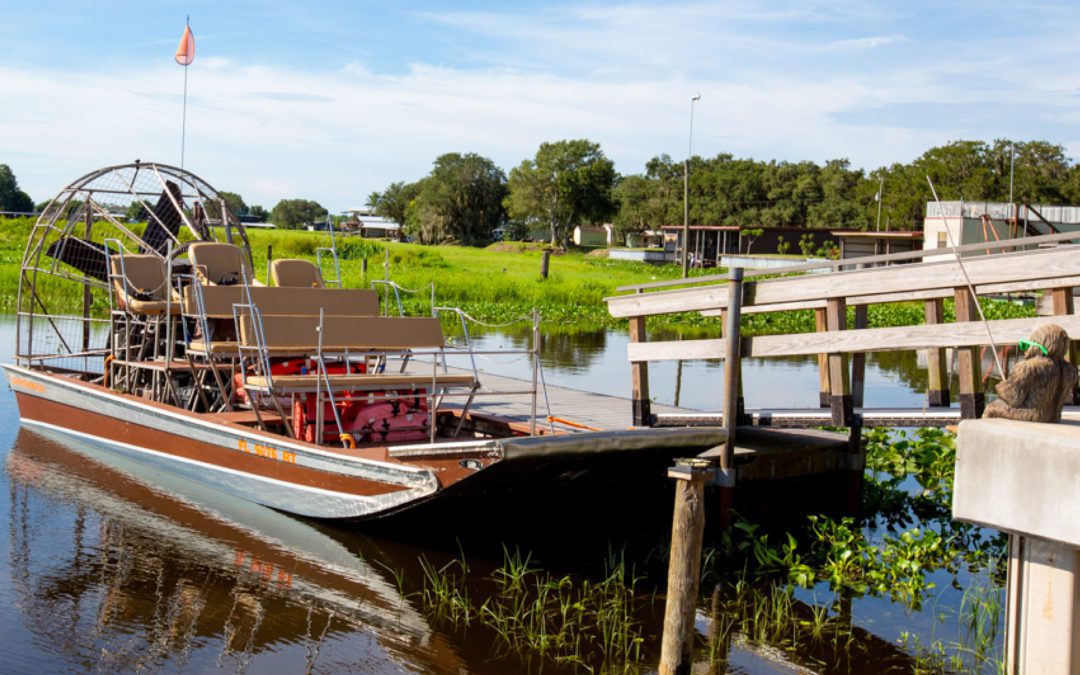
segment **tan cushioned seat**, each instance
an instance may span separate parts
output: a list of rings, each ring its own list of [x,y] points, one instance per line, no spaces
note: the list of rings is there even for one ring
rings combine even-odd
[[[325,286],[320,272],[315,264],[307,260],[299,259],[281,259],[272,261],[270,269],[270,274],[274,285],[278,287],[297,287],[320,288]]]
[[[168,288],[166,263],[162,258],[151,254],[139,255],[110,255],[110,269],[113,276],[113,284],[120,307],[134,314],[155,315],[164,314],[168,308],[172,314],[180,314],[180,297]],[[150,295],[152,299],[140,299],[133,296],[137,293]],[[168,294],[172,296],[171,308],[167,300]]]
[[[254,285],[261,285],[255,277],[247,257],[239,247],[233,244],[218,242],[197,242],[190,245],[188,254],[199,278],[204,283],[210,285],[231,285],[242,284],[245,280]]]
[[[326,314],[353,316],[377,316],[379,309],[378,292],[368,289],[305,288],[295,287],[272,287],[260,286],[250,288],[252,301],[264,316],[279,314],[318,316],[320,309]],[[199,288],[189,287],[184,289],[184,312],[189,315],[199,315],[195,295],[201,292],[207,318],[233,318],[233,304],[248,304],[248,295],[243,286],[203,286]]]
[[[435,377],[418,374],[374,374],[352,375],[329,375],[330,386],[335,390],[356,390],[371,389],[378,390],[399,387],[409,387],[413,388],[430,387],[433,381],[440,387],[460,387],[473,386],[477,380],[470,374],[449,374],[439,373]],[[325,380],[312,373],[305,375],[281,375],[272,378],[275,390],[302,391],[313,391],[319,387],[325,387]],[[268,387],[267,378],[260,376],[247,377],[245,386],[264,388]]]
[[[440,349],[444,345],[439,319],[430,317],[381,317],[323,316],[322,345],[324,351],[373,350]],[[264,346],[269,349],[315,349],[319,344],[319,316],[262,315]],[[244,315],[240,321],[241,342],[246,348],[259,346],[253,333],[250,317]]]

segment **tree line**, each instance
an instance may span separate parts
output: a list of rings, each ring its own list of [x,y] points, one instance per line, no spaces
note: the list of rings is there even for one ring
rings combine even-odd
[[[1025,203],[1080,204],[1080,166],[1067,157],[1064,147],[1043,141],[1015,142],[1001,138],[992,142],[958,141],[929,149],[910,163],[896,163],[870,171],[852,168],[847,159],[812,162],[761,161],[722,153],[710,158],[695,156],[689,160],[689,219],[692,224],[731,225],[746,229],[776,226],[816,228],[874,229],[880,220],[881,229],[906,230],[921,229],[926,202],[933,200],[926,178],[930,176],[941,200],[994,201]],[[683,221],[684,163],[662,154],[648,161],[642,173],[619,176],[598,145],[585,139],[542,143],[534,158],[526,160],[506,174],[489,159],[475,154],[450,153],[437,158],[430,174],[415,182],[395,182],[368,197],[368,204],[380,215],[401,224],[408,235],[423,243],[453,242],[475,244],[490,241],[498,227],[511,239],[542,228],[551,243],[566,243],[574,226],[612,222],[620,235],[677,224]]]
[[[540,235],[554,244],[566,244],[575,226],[613,223],[619,236],[683,223],[684,169],[689,168],[689,219],[692,224],[736,226],[747,231],[767,226],[873,229],[880,219],[882,229],[921,229],[925,204],[932,199],[926,177],[930,176],[941,200],[994,201],[1042,204],[1080,204],[1080,165],[1069,159],[1063,146],[1043,141],[958,141],[931,148],[909,163],[896,163],[869,171],[852,168],[846,158],[815,162],[761,161],[722,153],[710,158],[695,156],[685,163],[660,154],[647,162],[642,173],[619,175],[598,144],[584,138],[541,143],[535,155],[506,172],[489,159],[474,153],[447,153],[436,158],[428,175],[414,182],[396,181],[369,196],[367,203],[376,213],[399,224],[410,238],[421,243],[484,244],[494,239],[498,230],[508,240]],[[257,205],[248,206],[238,193],[220,192],[232,212],[287,228],[297,228],[327,219],[328,210],[312,199],[282,199],[269,212]],[[34,203],[20,188],[10,167],[0,163],[0,211],[31,211]],[[136,221],[144,214],[128,213]]]

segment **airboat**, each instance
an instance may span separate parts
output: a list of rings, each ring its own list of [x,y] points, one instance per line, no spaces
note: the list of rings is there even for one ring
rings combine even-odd
[[[616,466],[625,470],[644,456],[661,468],[674,456],[709,447],[722,440],[710,429],[627,429],[602,431],[557,427],[538,414],[539,322],[533,324],[532,344],[519,353],[532,360],[533,380],[506,392],[484,387],[472,345],[447,342],[439,316],[408,317],[391,311],[374,288],[342,288],[336,245],[320,250],[317,259],[269,259],[259,280],[247,233],[220,193],[192,172],[160,163],[137,162],[95,170],[67,186],[50,202],[32,229],[22,262],[19,282],[15,362],[4,367],[25,425],[66,435],[239,497],[292,514],[315,518],[356,520],[382,517],[430,504],[492,505],[496,500],[547,499],[565,485]],[[498,417],[476,411],[480,398],[524,397],[524,416]],[[463,358],[468,367],[449,367],[450,357]]]

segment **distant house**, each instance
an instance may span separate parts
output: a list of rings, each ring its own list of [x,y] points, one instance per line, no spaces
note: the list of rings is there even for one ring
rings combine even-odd
[[[402,241],[401,225],[377,215],[369,209],[350,209],[342,212],[343,219],[340,225],[342,231],[356,233],[365,238],[384,239],[394,241]]]
[[[573,243],[578,246],[610,246],[612,242],[612,225],[608,224],[601,226],[575,226],[572,237]]]
[[[1080,229],[1080,206],[1014,204],[998,202],[980,202],[948,201],[939,203],[927,202],[924,222],[925,242],[924,249],[944,249],[956,245],[988,242],[1076,231]],[[984,255],[985,250],[965,251],[964,256]],[[927,260],[943,259],[940,255]]]

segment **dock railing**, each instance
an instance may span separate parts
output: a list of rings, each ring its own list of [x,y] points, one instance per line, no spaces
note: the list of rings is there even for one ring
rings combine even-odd
[[[860,425],[866,352],[928,349],[929,406],[950,406],[950,396],[944,349],[956,349],[961,418],[978,418],[984,405],[978,348],[991,343],[987,331],[999,347],[1027,338],[1040,323],[1056,322],[1073,336],[1080,336],[1080,318],[1074,315],[1073,288],[1080,285],[1080,248],[1070,242],[1080,241],[1080,232],[944,248],[795,266],[781,271],[786,274],[832,267],[833,273],[757,279],[766,273],[732,269],[729,274],[661,282],[619,288],[630,293],[607,298],[611,315],[629,319],[630,341],[627,354],[631,365],[634,424],[641,426],[696,423],[725,425],[750,422],[743,406],[737,366],[742,357],[819,356],[821,404],[831,412],[824,421],[820,413],[785,420],[760,418],[756,421],[781,426],[815,426],[823,423],[850,427]],[[695,416],[651,415],[647,364],[658,360],[724,360],[737,365],[726,379],[721,409],[729,415],[713,413]],[[736,320],[721,321],[727,328],[719,338],[649,342],[646,333],[647,317],[686,312],[735,318],[742,314],[783,312],[811,308],[815,314],[817,332],[742,337]],[[987,327],[980,324],[968,280],[978,296],[1038,292],[1051,295],[1054,317],[990,320]],[[867,328],[867,306],[914,301],[924,303],[925,322],[921,325]],[[945,322],[943,301],[954,299],[956,321]],[[996,254],[964,256],[962,269],[955,255],[991,250]],[[848,307],[853,308],[854,326],[848,324]],[[843,270],[857,264],[865,269]],[[1074,349],[1069,356],[1076,363]]]

